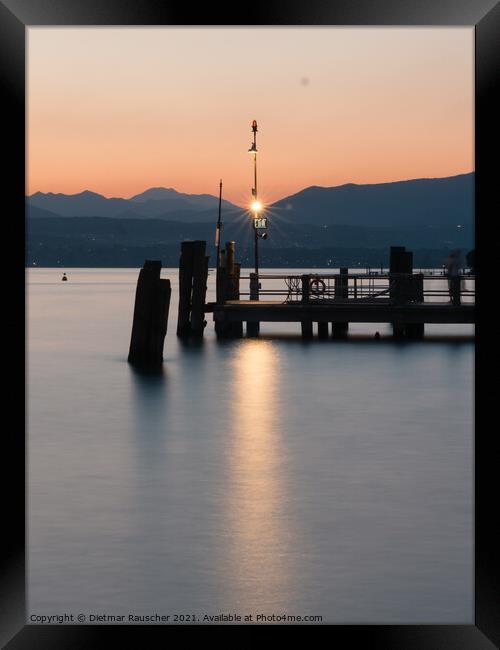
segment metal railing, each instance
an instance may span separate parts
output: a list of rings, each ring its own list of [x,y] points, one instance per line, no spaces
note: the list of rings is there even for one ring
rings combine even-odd
[[[410,283],[410,295],[413,285],[420,287],[415,289],[414,297],[409,301],[450,303],[450,290],[448,284],[448,278],[440,269],[411,274],[390,274],[386,271],[367,271],[360,273],[335,273],[331,274],[319,273],[295,274],[291,275],[263,273],[258,276],[260,300],[278,300],[283,303],[304,302],[312,303],[317,302],[325,303],[345,301],[369,302],[374,301],[394,301],[399,277]],[[460,304],[475,304],[475,275],[463,273],[460,280]],[[255,280],[254,273],[250,276],[240,276],[242,290],[246,281]],[[240,298],[251,297],[251,291],[241,290]]]

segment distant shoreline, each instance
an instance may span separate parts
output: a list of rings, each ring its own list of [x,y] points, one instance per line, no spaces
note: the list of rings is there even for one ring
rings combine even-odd
[[[25,266],[25,270],[52,270],[56,271],[73,270],[93,270],[97,271],[106,270],[133,270],[140,271],[142,266],[64,266]],[[311,270],[316,270],[335,273],[341,267],[322,267],[318,266],[314,267],[284,266],[264,266],[260,268],[260,273],[263,274],[267,271],[282,270],[298,270],[302,271]],[[349,270],[362,271],[370,271],[376,273],[380,271],[382,267],[348,266]],[[442,266],[431,266],[425,267],[415,266],[414,271],[424,270],[442,272]],[[162,271],[179,271],[178,266],[162,266]],[[253,272],[253,266],[241,266],[241,272]],[[215,267],[209,267],[209,273],[215,273]],[[388,267],[383,267],[384,272],[388,272]]]

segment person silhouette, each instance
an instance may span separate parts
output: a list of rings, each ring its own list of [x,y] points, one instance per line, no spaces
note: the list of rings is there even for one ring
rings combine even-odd
[[[460,250],[456,249],[451,252],[445,263],[446,273],[448,280],[448,289],[451,303],[454,305],[460,305],[461,278],[460,275],[461,268],[460,255]]]
[[[62,279],[60,280],[65,281],[69,280],[68,279],[66,275],[66,273],[63,273]]]

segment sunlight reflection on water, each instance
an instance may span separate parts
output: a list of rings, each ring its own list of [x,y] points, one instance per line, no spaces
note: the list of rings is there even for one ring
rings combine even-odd
[[[262,325],[262,338],[216,342],[211,321],[202,342],[181,342],[176,338],[177,272],[166,268],[161,275],[172,278],[173,292],[163,370],[158,376],[139,373],[126,364],[137,269],[66,269],[70,282],[61,283],[59,269],[37,269],[28,273],[28,376],[29,612],[38,613],[101,611],[116,613],[255,611],[324,615],[324,622],[472,623],[473,617],[473,342],[462,335],[472,330],[459,325],[451,342],[430,336],[423,342],[373,341],[374,325],[352,327],[353,341],[301,341],[297,324]],[[209,299],[214,298],[213,275],[209,278]]]

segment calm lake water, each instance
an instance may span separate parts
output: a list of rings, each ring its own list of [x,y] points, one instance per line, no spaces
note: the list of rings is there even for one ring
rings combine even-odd
[[[164,269],[161,276],[171,278],[173,287],[163,375],[155,377],[138,374],[127,363],[138,269],[66,269],[70,282],[61,282],[62,269],[30,269],[27,274],[28,350],[28,567],[29,615],[89,614],[236,614],[321,615],[324,623],[473,623],[473,326],[428,326],[425,342],[393,342],[388,324],[351,325],[349,341],[301,341],[299,324],[261,324],[261,338],[216,342],[211,314],[202,344],[182,344],[175,335],[177,315],[177,269]],[[214,293],[214,274],[210,274],[209,299]],[[372,339],[376,329],[383,335],[379,342]]]

